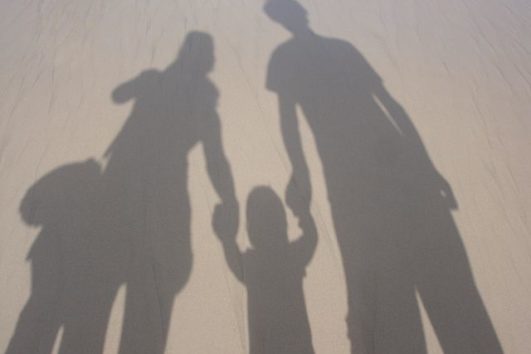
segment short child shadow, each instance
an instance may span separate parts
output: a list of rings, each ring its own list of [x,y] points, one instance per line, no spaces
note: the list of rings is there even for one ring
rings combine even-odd
[[[31,263],[31,294],[19,318],[16,329],[7,349],[6,354],[39,353],[51,353],[56,338],[61,327],[65,329],[72,321],[72,314],[80,311],[77,307],[86,307],[90,300],[90,293],[82,292],[95,286],[93,274],[90,270],[94,241],[91,237],[90,231],[93,226],[91,221],[97,188],[101,174],[99,165],[93,159],[63,166],[54,170],[38,180],[26,193],[20,205],[20,214],[27,224],[36,227],[40,227],[40,231],[28,254],[28,259]]]
[[[247,231],[252,247],[242,252],[235,241],[236,233],[227,231],[222,222],[214,215],[214,226],[223,246],[228,265],[237,279],[245,285],[247,290],[248,326],[251,354],[262,353],[314,353],[303,288],[305,270],[315,251],[317,243],[317,234],[313,220],[308,211],[301,213],[298,221],[303,234],[296,240],[290,243],[288,239],[286,214],[282,201],[270,187],[256,187],[251,192],[247,201]]]
[[[7,353],[50,353],[59,328],[64,327],[59,353],[102,353],[111,309],[119,288],[125,285],[126,295],[119,352],[124,354],[137,353],[164,353],[174,299],[187,283],[192,267],[190,224],[191,212],[187,178],[188,154],[194,146],[201,143],[205,156],[208,174],[223,205],[236,205],[232,175],[222,146],[220,121],[216,111],[218,91],[208,77],[214,63],[213,39],[207,33],[191,32],[187,36],[176,60],[164,70],[148,70],[113,90],[113,100],[118,103],[134,100],[132,113],[106,152],[107,164],[102,172],[96,162],[91,160],[58,168],[41,179],[29,190],[22,203],[21,212],[27,224],[42,227],[30,253],[32,268],[32,294],[20,317]]]

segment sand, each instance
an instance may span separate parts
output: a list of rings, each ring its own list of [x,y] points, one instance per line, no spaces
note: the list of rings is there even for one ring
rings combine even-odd
[[[372,353],[527,353],[531,344],[531,163],[531,6],[525,0],[331,1],[300,1],[307,12],[307,25],[299,8],[287,10],[277,3],[267,16],[260,1],[108,1],[0,1],[0,351],[11,353],[257,353],[261,352]],[[247,198],[258,185],[276,193],[283,206],[267,201],[248,211]],[[311,218],[316,224],[316,247],[312,245]],[[295,186],[284,198],[294,169]],[[253,235],[277,241],[253,241]],[[289,253],[301,244],[302,253]]]

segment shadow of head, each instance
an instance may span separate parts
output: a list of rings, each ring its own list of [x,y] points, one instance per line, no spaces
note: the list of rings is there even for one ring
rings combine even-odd
[[[196,31],[193,31],[188,33],[182,46],[179,51],[175,63],[183,73],[193,74],[199,76],[205,76],[213,70],[215,60],[214,53],[214,43],[212,38],[208,33]]]
[[[55,223],[68,221],[69,216],[87,207],[101,172],[99,164],[94,160],[90,159],[83,162],[75,163],[60,167],[44,176],[39,180],[29,189],[21,202],[19,210],[22,218],[25,223],[32,226],[43,226]]]
[[[275,249],[278,247],[282,247],[288,244],[287,229],[287,222],[285,210],[282,201],[274,191],[269,187],[261,186],[253,189],[249,195],[247,202],[246,215],[247,213],[247,227],[249,238],[253,247],[258,250],[263,249]]]
[[[185,86],[191,82],[200,82],[206,78],[209,73],[213,70],[215,60],[214,53],[214,45],[212,37],[208,34],[203,32],[193,31],[187,34],[183,44],[179,50],[176,58],[164,71],[148,70],[142,72],[140,76],[115,88],[111,96],[114,103],[121,104],[126,102],[131,99],[146,96],[150,97],[154,95],[153,91],[160,92],[156,90],[170,91],[179,85],[179,81]],[[160,79],[170,84],[160,88]]]
[[[308,28],[308,21],[307,12],[304,7],[294,0],[268,0],[263,9],[269,18],[285,27],[289,32],[295,33]]]

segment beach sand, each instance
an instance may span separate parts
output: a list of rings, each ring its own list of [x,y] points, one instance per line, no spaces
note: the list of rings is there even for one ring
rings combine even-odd
[[[531,4],[525,0],[327,1],[300,1],[307,14],[307,25],[297,10],[274,9],[267,15],[263,2],[246,0],[186,1],[21,0],[0,2],[0,331],[0,351],[11,353],[61,352],[66,353],[221,353],[274,352],[359,353],[528,353],[531,342],[531,45]],[[317,228],[317,246],[306,267],[292,274],[278,264],[292,264],[273,252],[275,275],[260,275],[263,284],[248,285],[257,270],[242,262],[243,282],[234,275],[212,222],[217,203],[227,206],[226,232],[242,251],[255,249],[245,200],[256,186],[269,186],[284,202],[289,242],[296,242],[304,227],[284,195],[294,169],[298,201],[307,202]],[[256,304],[264,299],[284,320],[272,330],[256,324],[273,315]],[[299,125],[283,124],[293,108]],[[295,283],[302,286],[303,297],[290,298]],[[234,230],[235,199],[239,207],[239,229]],[[305,167],[297,166],[297,151],[302,151]],[[311,29],[308,39],[296,31]],[[282,282],[293,282],[282,292]]]

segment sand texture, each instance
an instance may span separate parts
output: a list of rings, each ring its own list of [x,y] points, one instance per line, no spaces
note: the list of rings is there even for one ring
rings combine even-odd
[[[0,351],[8,354],[317,353],[404,354],[452,353],[527,354],[531,346],[531,3],[526,0],[323,1],[295,0],[136,0],[0,0]]]

